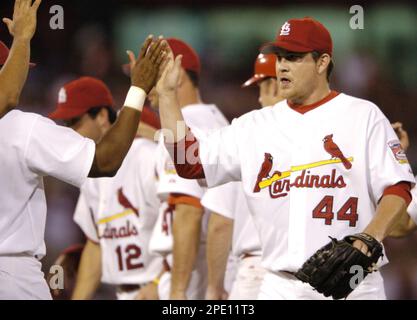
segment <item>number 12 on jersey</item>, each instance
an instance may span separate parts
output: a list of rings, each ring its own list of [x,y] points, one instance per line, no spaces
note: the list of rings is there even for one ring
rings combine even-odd
[[[335,215],[333,209],[333,196],[325,196],[313,210],[312,215],[313,218],[325,219],[325,225],[331,225]],[[358,198],[354,197],[350,197],[345,203],[338,211],[336,216],[338,220],[344,220],[349,221],[349,227],[355,227],[358,219],[357,208]]]
[[[122,248],[123,247],[119,246],[116,248],[116,252],[118,259],[118,266],[120,271],[122,271],[126,269],[129,270],[135,269],[142,268],[144,267],[143,263],[136,261],[140,258],[141,254],[141,248],[134,244],[129,244],[131,245],[126,246],[124,251],[123,253]]]

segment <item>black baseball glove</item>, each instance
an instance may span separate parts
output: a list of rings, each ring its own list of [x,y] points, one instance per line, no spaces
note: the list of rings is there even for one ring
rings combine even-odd
[[[320,249],[304,263],[302,267],[296,272],[295,276],[300,280],[308,283],[320,293],[327,297],[331,296],[335,299],[339,299],[346,298],[366,276],[374,270],[374,266],[383,254],[383,249],[381,244],[377,240],[365,233],[358,234],[347,236],[341,240],[331,238],[331,242]],[[351,266],[358,266],[362,268],[364,277],[352,285],[351,280],[354,275],[351,272]],[[354,240],[360,240],[366,244],[368,248],[368,255],[363,254],[359,249],[353,247]]]

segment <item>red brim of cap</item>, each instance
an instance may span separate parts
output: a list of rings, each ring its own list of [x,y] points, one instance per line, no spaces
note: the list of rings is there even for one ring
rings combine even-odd
[[[67,120],[78,117],[84,113],[79,110],[75,109],[71,109],[62,107],[58,107],[57,109],[48,115],[48,118],[56,120]]]
[[[243,88],[248,87],[266,78],[267,76],[263,74],[256,74],[251,78],[247,80],[247,81],[243,83],[241,87]]]
[[[313,51],[313,49],[299,44],[281,41],[278,41],[274,42],[268,43],[262,46],[260,50],[261,53],[266,54],[277,53],[282,49],[292,52],[301,53],[305,53]]]
[[[36,63],[34,63],[30,62],[29,64],[29,68],[33,68],[36,67]]]

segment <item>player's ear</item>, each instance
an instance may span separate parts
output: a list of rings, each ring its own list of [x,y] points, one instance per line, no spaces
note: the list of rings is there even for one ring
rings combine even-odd
[[[316,63],[317,72],[321,75],[321,74],[325,74],[327,73],[327,69],[331,61],[331,57],[327,53],[323,53],[318,59]]]
[[[100,126],[103,127],[110,123],[108,110],[107,109],[103,107],[99,112],[97,115],[96,119],[98,120]]]

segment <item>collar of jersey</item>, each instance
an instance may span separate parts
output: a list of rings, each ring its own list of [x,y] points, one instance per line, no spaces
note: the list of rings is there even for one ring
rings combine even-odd
[[[293,110],[301,114],[304,114],[319,107],[320,106],[328,102],[340,94],[339,92],[332,90],[327,96],[320,100],[312,104],[306,105],[296,105],[288,101],[287,100],[287,105]]]

